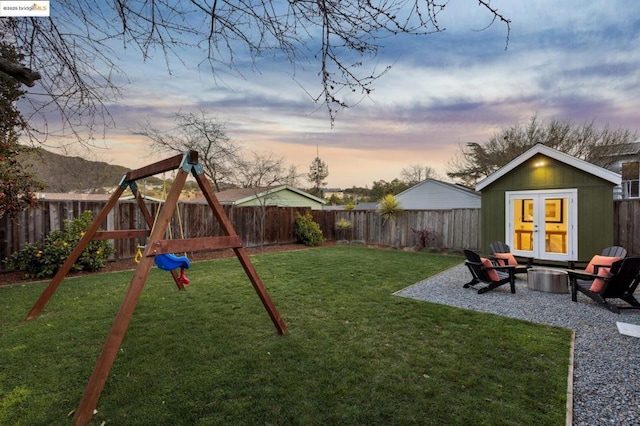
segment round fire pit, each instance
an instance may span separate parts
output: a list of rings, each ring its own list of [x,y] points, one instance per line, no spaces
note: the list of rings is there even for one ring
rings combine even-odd
[[[566,272],[560,270],[531,268],[527,271],[528,278],[528,288],[532,290],[553,293],[568,293],[568,281]]]

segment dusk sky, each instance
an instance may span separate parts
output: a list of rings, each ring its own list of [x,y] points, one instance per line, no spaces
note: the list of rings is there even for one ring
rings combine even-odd
[[[126,51],[120,63],[130,81],[123,91],[123,98],[110,107],[118,128],[108,130],[104,145],[110,149],[97,151],[100,160],[136,169],[166,156],[150,157],[149,140],[132,134],[148,120],[157,128],[171,127],[173,113],[206,110],[226,123],[228,135],[248,150],[270,151],[306,174],[318,148],[320,157],[329,167],[328,188],[370,187],[374,181],[398,178],[403,167],[416,164],[433,167],[446,180],[447,164],[466,142],[483,142],[503,128],[527,120],[536,113],[541,120],[568,119],[580,124],[593,121],[600,127],[623,128],[635,131],[640,130],[640,3],[635,0],[553,1],[492,0],[490,5],[511,20],[511,32],[506,50],[506,27],[498,22],[485,31],[477,31],[489,25],[492,16],[474,0],[451,0],[439,19],[446,32],[423,36],[399,36],[384,40],[385,47],[376,60],[380,69],[391,63],[394,67],[374,84],[374,92],[353,108],[340,111],[332,129],[326,108],[313,103],[309,95],[319,95],[318,63],[302,63],[294,69],[288,62],[265,57],[257,62],[258,71],[244,70],[244,79],[231,74],[215,82],[206,68],[198,69],[198,52],[185,52],[185,66],[175,61],[170,76],[160,57],[142,63],[140,52]],[[56,4],[51,1],[51,16],[55,20]],[[302,178],[298,185],[306,188],[311,184]]]

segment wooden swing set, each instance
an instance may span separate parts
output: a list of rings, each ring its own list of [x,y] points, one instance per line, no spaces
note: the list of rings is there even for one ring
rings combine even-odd
[[[171,254],[177,252],[192,252],[222,249],[233,249],[279,334],[287,334],[287,329],[258,274],[224,210],[215,196],[199,162],[197,152],[191,151],[184,154],[175,156],[127,173],[105,206],[95,219],[26,316],[25,321],[36,318],[64,279],[89,242],[95,240],[147,238],[147,244],[133,276],[126,294],[108,335],[73,419],[74,425],[84,425],[90,422],[111,368],[121,344],[151,268],[155,262],[161,268],[169,271],[179,290],[185,290],[184,268],[189,266],[187,258],[178,258]],[[174,239],[164,239],[167,228],[177,206],[179,196],[189,173],[193,175],[222,229],[224,236]],[[122,194],[127,188],[131,189],[149,230],[128,230],[98,231],[100,225],[104,222]],[[137,187],[136,181],[147,177],[177,169],[176,176],[166,199],[155,219],[150,213]],[[176,272],[181,267],[181,273]]]

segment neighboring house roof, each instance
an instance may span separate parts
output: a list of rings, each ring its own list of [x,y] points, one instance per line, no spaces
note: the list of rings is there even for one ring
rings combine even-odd
[[[615,145],[615,146],[620,147],[614,153],[606,154],[604,155],[608,156],[620,157],[631,156],[635,156],[640,154],[640,140],[632,143],[627,143]]]
[[[627,163],[637,163],[640,159],[640,141],[636,142],[619,144],[612,147],[614,148],[611,153],[604,153],[605,157],[613,158],[614,162],[608,167],[612,170],[618,172],[622,172],[623,165]]]
[[[429,178],[421,182],[396,195],[396,199],[400,202],[400,206],[406,210],[436,210],[458,208],[480,208],[481,202],[481,197],[479,193],[467,187],[457,184],[445,182]]]
[[[284,194],[288,193],[293,195],[299,199],[307,200],[309,205],[324,205],[326,201],[296,188],[286,185],[274,187],[246,188],[237,188],[216,192],[215,195],[219,202],[224,205],[241,205],[249,203],[254,203],[262,199],[272,200],[267,203],[271,205],[290,206],[303,206],[299,203],[291,204],[291,198],[285,199]],[[203,195],[195,199],[188,202],[205,202]]]
[[[159,202],[163,202],[166,200],[158,198],[144,195],[141,197],[146,201]],[[132,195],[124,195],[126,196],[122,196],[118,199],[121,201],[134,201],[135,197]],[[183,200],[179,200],[180,203]]]
[[[377,208],[378,203],[374,202],[362,202],[355,205],[354,210],[376,210]]]
[[[476,190],[480,191],[492,183],[498,180],[534,156],[540,154],[561,162],[610,182],[615,185],[620,185],[621,181],[621,177],[619,174],[557,150],[540,143],[538,143],[531,148],[508,163],[497,171],[477,183]]]
[[[36,195],[37,199],[41,200],[56,201],[108,201],[111,197],[112,194],[95,194],[73,193],[61,193],[39,192]],[[118,199],[121,201],[133,200],[135,196],[131,195],[123,195]],[[163,202],[164,200],[152,197],[142,196],[145,200],[157,202]]]
[[[106,201],[110,199],[111,195],[109,194],[95,194],[73,193],[63,193],[41,192],[36,193],[36,198],[40,200],[59,201]]]
[[[248,199],[256,198],[262,195],[266,188],[234,188],[214,193],[221,204],[239,204]]]

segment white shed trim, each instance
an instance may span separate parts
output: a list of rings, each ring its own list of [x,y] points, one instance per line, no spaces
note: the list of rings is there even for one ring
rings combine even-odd
[[[525,162],[535,155],[541,154],[566,164],[610,182],[615,185],[621,185],[621,175],[578,158],[572,156],[542,144],[538,143],[494,173],[477,183],[476,190],[479,191],[496,181]]]

